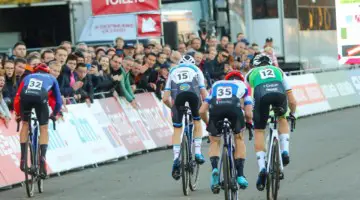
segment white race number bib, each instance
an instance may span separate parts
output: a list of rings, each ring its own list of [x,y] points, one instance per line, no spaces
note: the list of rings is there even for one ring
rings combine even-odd
[[[188,82],[192,81],[190,79],[190,72],[188,71],[179,71],[178,73],[177,71],[176,78],[176,83],[181,83]]]
[[[33,78],[31,78],[28,85],[28,89],[37,90],[41,90],[43,82],[43,81]]]
[[[217,99],[230,98],[232,97],[232,88],[230,87],[218,87],[216,93],[217,91],[216,95],[217,93]]]
[[[260,70],[260,73],[261,79],[275,78],[275,74],[273,70],[271,69],[262,69],[264,70]]]

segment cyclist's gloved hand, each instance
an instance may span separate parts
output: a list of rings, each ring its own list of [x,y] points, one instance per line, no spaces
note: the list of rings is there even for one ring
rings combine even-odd
[[[252,130],[253,129],[253,125],[252,122],[246,122],[246,129]]]
[[[296,117],[294,113],[290,113],[288,118],[293,121],[296,120]]]
[[[52,113],[49,118],[53,121],[56,121],[56,115],[55,117],[54,113]]]
[[[17,123],[21,122],[21,116],[20,115],[16,115],[16,121]]]

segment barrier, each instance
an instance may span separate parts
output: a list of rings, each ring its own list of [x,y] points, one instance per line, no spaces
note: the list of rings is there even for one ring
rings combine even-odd
[[[96,100],[89,108],[85,103],[67,105],[68,112],[64,113],[64,121],[57,120],[57,130],[52,130],[52,121],[49,122],[49,145],[47,157],[48,167],[48,172],[52,174],[99,163],[147,150],[163,147],[171,144],[172,129],[171,114],[170,110],[151,93],[136,94],[138,109],[133,109],[125,99],[116,97]],[[293,88],[293,92],[298,102],[298,116],[305,116],[360,104],[360,69],[354,70],[301,75],[288,77]],[[22,182],[25,176],[19,169],[20,158],[19,135],[16,131],[16,123],[13,119],[6,130],[4,125],[0,123],[0,188]]]

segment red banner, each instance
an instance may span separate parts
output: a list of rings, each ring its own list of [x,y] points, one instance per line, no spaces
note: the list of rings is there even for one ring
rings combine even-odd
[[[160,37],[162,32],[161,23],[161,15],[159,14],[140,14],[138,15],[137,16],[137,21],[138,27],[137,29],[138,37]]]
[[[138,135],[137,135],[125,113],[115,98],[107,98],[102,100],[101,98],[100,103],[104,110],[107,115],[111,121],[115,129],[110,131],[113,138],[113,142],[115,142],[117,146],[122,146],[122,140],[129,153],[137,152],[141,151],[145,149],[145,147]]]
[[[143,122],[146,128],[150,134],[157,146],[164,146],[170,144],[171,144],[172,131],[169,127],[165,118],[161,113],[161,109],[158,105],[154,96],[150,93],[142,93],[144,94],[140,94],[136,95],[136,100],[139,106],[138,111]]]
[[[94,16],[97,15],[119,14],[125,13],[140,12],[146,11],[159,10],[160,9],[159,4],[159,0],[92,0],[92,12]]]
[[[15,120],[11,120],[9,124],[9,128],[8,129],[4,126],[3,121],[0,121],[0,167],[1,177],[6,183],[6,185],[9,185],[21,182],[23,181],[25,177],[23,172],[21,172],[19,168],[20,164],[20,152],[19,137],[19,133],[16,132],[16,128],[17,124]],[[2,184],[0,178],[0,186]],[[12,115],[13,119],[16,117]]]

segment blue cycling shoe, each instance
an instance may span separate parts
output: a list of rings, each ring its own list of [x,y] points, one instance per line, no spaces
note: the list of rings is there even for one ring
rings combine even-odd
[[[211,179],[211,189],[214,194],[218,194],[220,191],[220,187],[221,189],[219,182],[219,170],[216,168],[214,168],[212,172]]]
[[[195,159],[196,163],[202,165],[204,162],[205,164],[205,159],[203,155],[201,154],[195,154]]]
[[[246,189],[248,187],[248,183],[247,179],[243,176],[239,176],[238,178],[237,176],[237,182],[239,185],[241,189]]]
[[[172,176],[175,180],[179,180],[181,175],[180,172],[180,164],[181,164],[179,159],[178,158],[175,160],[174,161],[172,169]]]
[[[264,169],[266,168],[262,169],[258,176],[258,177],[257,181],[256,186],[259,191],[263,191],[265,187],[266,179],[266,169]]]
[[[283,151],[282,156],[281,154],[282,158],[283,166],[287,166],[290,162],[290,157],[288,152],[287,151]]]

